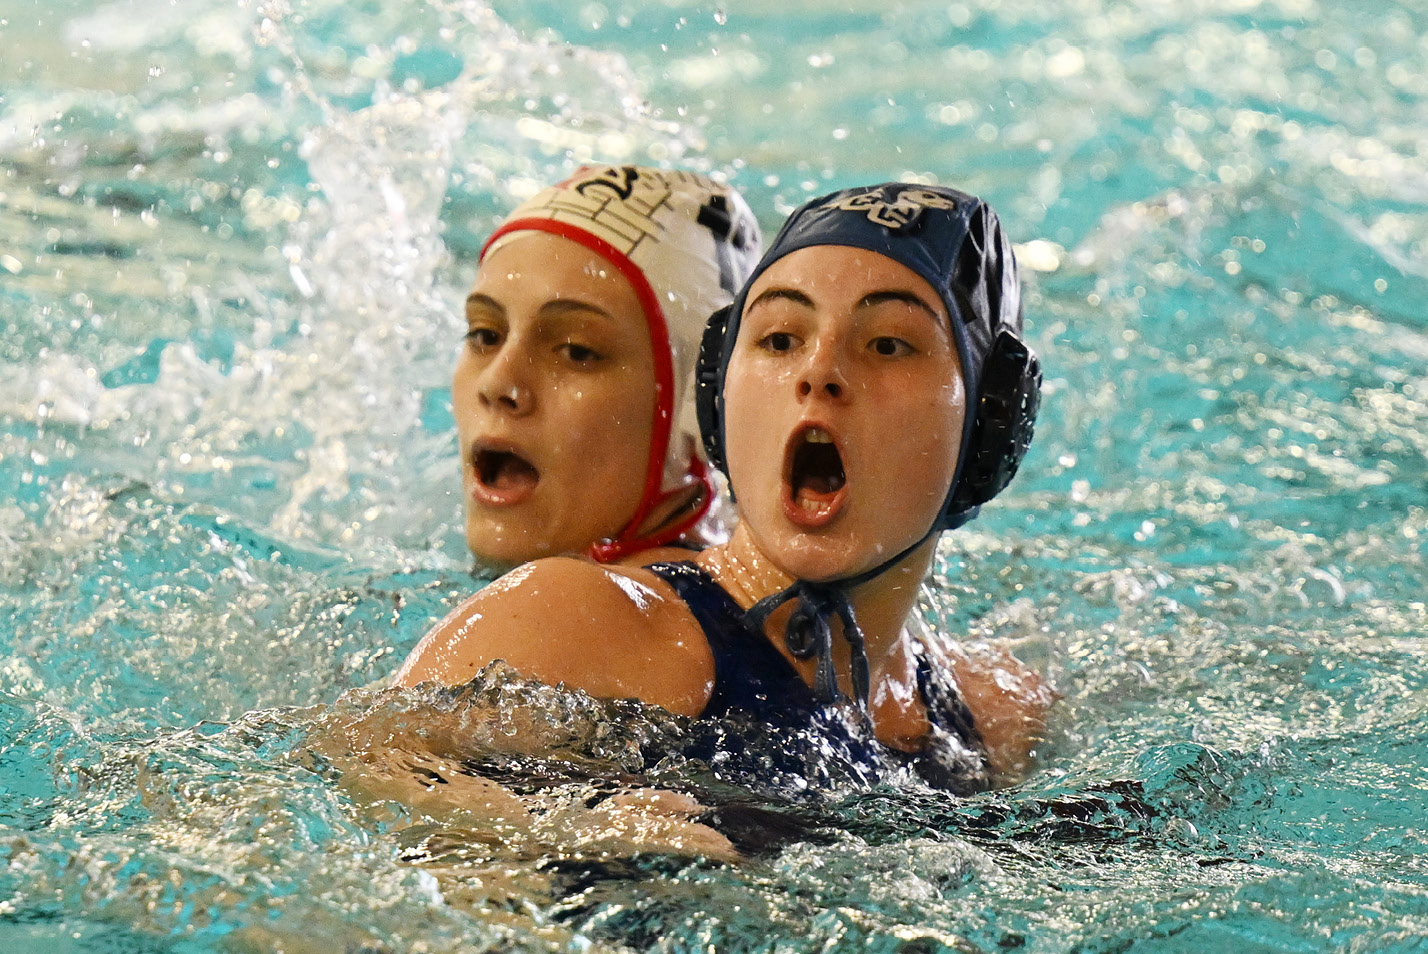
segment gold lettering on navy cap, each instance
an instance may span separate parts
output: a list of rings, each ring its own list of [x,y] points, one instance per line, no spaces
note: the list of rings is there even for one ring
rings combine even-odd
[[[892,201],[885,197],[883,190],[874,190],[853,195],[828,203],[824,208],[836,208],[844,211],[865,213],[869,221],[893,230],[905,228],[914,223],[926,208],[948,210],[957,208],[957,202],[950,197],[924,189],[909,188],[898,191]]]

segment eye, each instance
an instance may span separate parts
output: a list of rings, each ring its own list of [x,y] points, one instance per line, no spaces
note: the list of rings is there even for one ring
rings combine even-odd
[[[897,357],[912,354],[915,350],[909,343],[899,338],[888,336],[879,336],[870,341],[868,347],[879,356],[888,357]]]
[[[578,365],[587,365],[595,363],[602,359],[602,355],[590,347],[574,342],[566,342],[557,349],[566,359]]]
[[[502,335],[495,329],[488,327],[474,327],[469,329],[464,338],[476,352],[483,352],[501,345]]]
[[[759,346],[766,350],[776,352],[786,352],[792,350],[797,339],[791,334],[786,332],[774,332],[767,335],[758,342]]]

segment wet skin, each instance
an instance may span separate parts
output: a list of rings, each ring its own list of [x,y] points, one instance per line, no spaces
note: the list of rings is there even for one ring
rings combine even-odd
[[[617,534],[633,516],[639,501],[651,439],[656,399],[650,333],[635,293],[626,278],[600,256],[570,239],[541,232],[523,232],[496,248],[483,262],[466,305],[468,331],[453,375],[452,400],[461,452],[468,546],[484,562],[508,566],[543,556],[582,551],[594,541]]]
[[[818,246],[789,254],[770,267],[752,287],[726,381],[726,445],[742,520],[729,543],[704,550],[696,559],[744,608],[799,579],[837,580],[880,565],[911,546],[911,553],[850,593],[867,642],[872,680],[871,714],[878,737],[889,746],[916,751],[926,740],[929,724],[916,686],[913,644],[905,626],[931,561],[935,538],[925,538],[952,479],[965,409],[960,368],[940,300],[919,276],[884,256],[836,246]],[[527,564],[484,590],[428,634],[397,674],[399,686],[431,681],[460,685],[496,658],[533,677],[607,697],[636,697],[684,714],[698,715],[709,700],[715,674],[707,642],[687,607],[661,579],[642,569],[603,567],[569,558]],[[946,639],[932,648],[933,662],[951,668],[974,713],[995,773],[1012,778],[1041,734],[1049,694],[1036,675],[1009,658],[996,672],[980,667]],[[786,657],[781,630],[791,606],[771,616],[765,634]],[[835,659],[845,691],[849,691],[847,647],[837,639]],[[789,660],[811,685],[816,660]]]
[[[758,547],[790,575],[813,581],[844,578],[874,567],[923,539],[931,527],[954,474],[965,405],[960,366],[941,298],[920,275],[884,256],[847,247],[821,246],[796,251],[776,261],[751,288],[725,382],[727,457],[742,517]]]

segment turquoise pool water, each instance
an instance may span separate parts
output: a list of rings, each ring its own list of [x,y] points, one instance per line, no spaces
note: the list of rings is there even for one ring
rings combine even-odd
[[[0,947],[41,952],[359,951],[1420,952],[1428,950],[1428,602],[1428,15],[1420,4],[1250,0],[1030,2],[661,3],[0,0],[0,613]],[[476,585],[463,554],[447,382],[474,248],[497,216],[576,159],[670,161],[730,176],[770,228],[809,193],[891,176],[928,177],[986,194],[1024,248],[1030,333],[1048,368],[1039,437],[1017,482],[977,523],[946,538],[926,612],[958,633],[1012,638],[1053,673],[1064,699],[1039,769],[1021,788],[972,798],[857,782],[817,750],[808,757],[814,788],[742,789],[659,753],[685,727],[658,714],[583,702],[495,677],[470,693],[397,700],[354,690],[388,673],[436,617]],[[768,848],[743,865],[701,863],[648,839],[509,828],[494,807],[400,803],[353,787],[349,750],[366,737],[414,760],[420,727],[461,740],[466,760],[556,818],[595,786],[651,784],[693,791]]]

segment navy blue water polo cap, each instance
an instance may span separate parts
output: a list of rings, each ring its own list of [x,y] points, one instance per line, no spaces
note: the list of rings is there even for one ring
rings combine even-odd
[[[994,211],[983,200],[952,188],[904,183],[889,183],[842,190],[808,201],[790,216],[728,309],[718,312],[707,328],[700,357],[698,407],[701,431],[710,460],[724,470],[723,383],[749,290],[756,279],[777,260],[799,249],[822,245],[848,246],[879,253],[911,269],[938,292],[946,308],[961,363],[967,410],[954,480],[934,530],[956,528],[979,513],[980,506],[1009,483],[1029,445],[1040,393],[1040,363],[1021,338],[1023,320],[1019,277],[1013,250]]]

